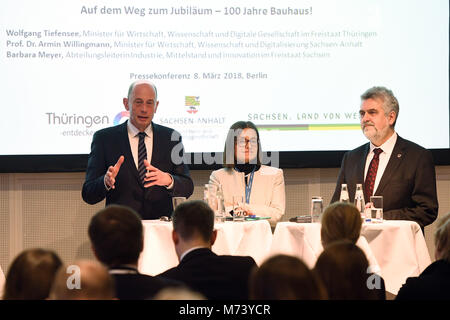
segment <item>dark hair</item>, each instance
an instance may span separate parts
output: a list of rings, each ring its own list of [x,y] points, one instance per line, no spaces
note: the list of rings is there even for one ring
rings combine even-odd
[[[323,285],[315,274],[297,257],[279,254],[272,257],[263,262],[259,268],[255,267],[250,276],[250,299],[255,300],[319,300],[327,298],[326,292]]]
[[[3,300],[42,300],[48,297],[55,274],[62,264],[62,262],[58,255],[53,251],[39,248],[25,250],[16,257],[12,263],[8,271],[4,288]]]
[[[223,167],[228,168],[233,168],[236,163],[235,149],[237,141],[237,137],[241,132],[243,130],[248,128],[256,131],[257,137],[258,148],[257,155],[257,165],[261,165],[262,161],[262,152],[259,133],[257,127],[252,122],[248,121],[247,122],[243,121],[238,121],[231,126],[228,132],[225,143],[223,155]]]
[[[352,204],[339,202],[335,202],[327,207],[324,212],[321,219],[321,236],[322,244],[325,246],[334,241],[341,240],[348,240],[355,244],[360,236],[362,224],[361,216],[357,208]]]
[[[320,255],[316,263],[314,270],[323,282],[328,294],[330,300],[370,300],[377,299],[377,294],[376,290],[370,290],[367,285],[368,277],[372,274],[368,273],[368,261],[363,251],[358,246],[347,240],[332,242]]]
[[[143,228],[140,216],[132,209],[128,207],[119,205],[110,205],[101,210],[95,215],[91,219],[88,230],[88,234],[98,259],[103,263],[109,266],[114,266],[124,264],[132,264],[136,263],[143,248]]]
[[[177,206],[172,216],[173,226],[174,230],[185,240],[189,240],[199,236],[205,241],[210,241],[213,232],[215,216],[213,210],[205,202],[198,200],[193,200],[184,202]]]

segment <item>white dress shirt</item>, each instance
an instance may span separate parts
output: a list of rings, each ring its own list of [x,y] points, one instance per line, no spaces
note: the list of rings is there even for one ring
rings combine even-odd
[[[138,135],[140,131],[128,120],[127,125],[128,137],[129,139],[131,150],[134,160],[137,169],[138,167],[138,153],[139,135]],[[153,138],[153,134],[152,127],[151,123],[144,131],[146,134],[144,142],[145,142],[147,153],[147,159],[150,164],[152,156]]]
[[[364,180],[367,175],[368,170],[370,163],[374,156],[373,150],[376,148],[381,148],[383,152],[380,153],[379,158],[379,163],[376,177],[374,185],[374,189],[373,194],[375,195],[377,188],[385,170],[390,158],[397,140],[397,134],[395,131],[390,138],[384,143],[380,146],[376,146],[370,143],[370,150],[367,157],[365,167]],[[367,203],[371,199],[366,199]]]

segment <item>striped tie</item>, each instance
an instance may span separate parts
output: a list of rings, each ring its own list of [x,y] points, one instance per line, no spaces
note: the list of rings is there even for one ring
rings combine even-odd
[[[140,132],[139,134],[138,155],[138,171],[140,180],[143,184],[145,183],[144,179],[145,179],[146,172],[146,168],[143,161],[147,159],[147,153],[145,143],[145,139],[146,133],[144,132]]]
[[[365,181],[365,185],[364,187],[366,195],[366,199],[369,200],[373,193],[376,176],[379,163],[379,155],[383,150],[379,148],[376,148],[372,151],[374,152],[374,156],[370,163],[369,167]]]

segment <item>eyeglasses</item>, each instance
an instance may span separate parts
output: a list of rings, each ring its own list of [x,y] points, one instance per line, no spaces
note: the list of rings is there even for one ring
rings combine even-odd
[[[237,139],[237,145],[240,147],[244,147],[248,144],[253,147],[257,146],[258,142],[258,140],[256,139],[249,139],[251,140],[245,139]]]

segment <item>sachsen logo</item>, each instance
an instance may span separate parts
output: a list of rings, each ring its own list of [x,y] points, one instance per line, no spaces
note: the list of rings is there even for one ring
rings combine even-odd
[[[187,112],[191,114],[196,114],[198,111],[197,107],[201,106],[200,105],[200,97],[198,96],[185,96],[185,106],[187,106],[188,107]]]
[[[129,116],[129,111],[121,111],[123,112],[119,112],[115,117],[113,122],[115,126],[116,125],[117,125],[124,122],[124,121],[128,120]]]

